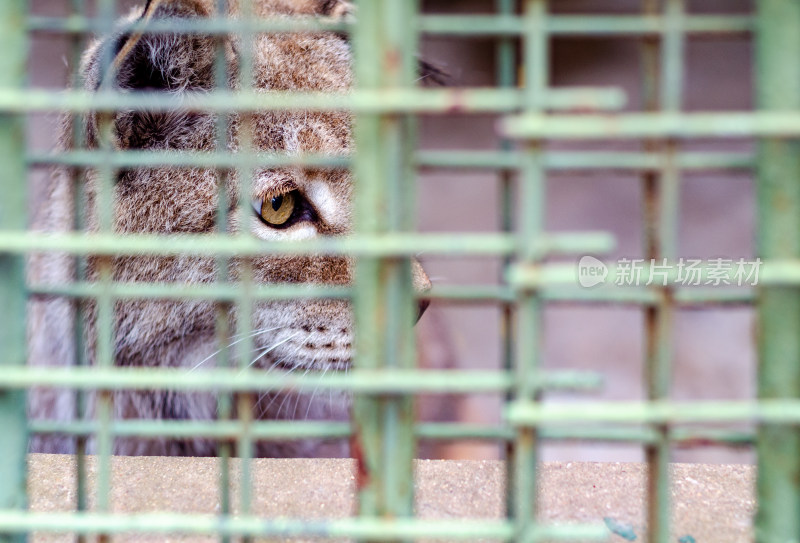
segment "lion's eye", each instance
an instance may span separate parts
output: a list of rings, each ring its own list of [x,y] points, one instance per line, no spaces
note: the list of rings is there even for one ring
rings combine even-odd
[[[297,206],[298,199],[294,191],[268,198],[260,201],[260,205],[256,210],[264,222],[273,227],[280,227],[285,225],[292,217]]]

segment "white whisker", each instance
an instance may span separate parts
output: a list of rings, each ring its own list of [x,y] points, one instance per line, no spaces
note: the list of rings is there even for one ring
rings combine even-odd
[[[268,329],[260,329],[256,331],[229,344],[226,348],[229,348],[251,337],[253,337],[259,334],[276,330],[286,327],[276,327]],[[191,368],[187,373],[191,373],[213,357],[220,353],[223,349],[221,348],[214,352]]]
[[[267,348],[263,349],[256,358],[253,359],[248,365],[244,367],[240,373],[240,376],[245,371],[255,364],[259,359],[281,345],[286,343],[300,334],[299,331],[291,335]]]
[[[300,343],[296,349],[271,366],[267,371],[267,374],[276,369],[280,363],[289,358],[293,356],[302,348],[304,342],[300,342]],[[281,394],[276,394],[269,403],[264,408],[259,416],[260,419],[268,411],[271,406],[279,396]],[[285,372],[285,375],[288,375],[295,371],[299,366],[291,366],[288,371]]]
[[[303,394],[301,393],[296,393],[296,399],[295,406],[292,412],[291,420],[295,420],[297,410],[299,403],[302,398]],[[313,365],[309,365],[303,374],[300,378],[301,380],[305,378],[312,369]]]

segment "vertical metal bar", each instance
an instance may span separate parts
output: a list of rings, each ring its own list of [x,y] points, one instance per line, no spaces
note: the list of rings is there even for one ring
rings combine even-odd
[[[763,259],[797,259],[800,255],[800,140],[772,138],[761,141],[757,166],[758,236],[758,256]],[[758,512],[756,516],[756,538],[760,543],[798,540],[800,533],[800,435],[796,426],[770,424],[759,427],[757,444],[758,456]],[[800,109],[800,63],[796,62],[800,49],[800,3],[781,0],[760,0],[757,4],[756,61],[758,109],[786,111]],[[759,399],[800,398],[800,289],[782,286],[760,286],[758,307]]]
[[[516,72],[518,68],[516,49],[517,41],[511,37],[505,37],[498,40],[496,56],[496,74],[497,86],[501,88],[513,88],[516,83]],[[512,372],[514,365],[514,303],[503,302],[501,306],[501,332],[502,336],[501,359],[505,371]],[[513,228],[513,170],[505,169],[499,172],[501,199],[501,222],[500,227],[503,232],[511,232]],[[506,515],[512,518],[514,509],[513,472],[512,468],[506,468]],[[516,0],[496,0],[496,10],[499,15],[512,16],[516,14]],[[514,443],[506,440],[503,444],[506,466],[514,466]],[[500,282],[505,281],[506,271],[513,260],[508,257],[503,260]],[[501,151],[509,152],[514,148],[511,141],[505,139],[500,142]],[[504,399],[506,403],[513,401],[513,393],[509,392]]]
[[[28,441],[25,392],[21,391],[0,390],[0,426],[3,430],[3,437],[0,441],[0,509],[24,509],[26,505],[26,456]],[[27,187],[25,161],[24,119],[19,115],[0,112],[0,151],[4,172],[3,198],[0,198],[0,229],[24,234],[27,224]],[[26,319],[26,301],[24,263],[24,257],[0,254],[0,305],[9,316],[0,328],[0,366],[23,366],[26,362]],[[26,1],[0,2],[0,43],[4,52],[0,57],[0,90],[16,91],[24,87],[28,46],[24,22],[28,6]],[[27,540],[26,536],[0,533],[0,542],[22,542]]]
[[[231,350],[230,303],[216,302],[215,307],[215,328],[218,350],[216,363],[218,367],[229,367],[231,363]],[[218,443],[220,502],[219,515],[224,518],[231,514],[230,470],[232,447],[229,441]],[[221,234],[228,232],[229,215],[228,184],[232,175],[229,169],[218,168],[218,182],[216,219],[216,229]],[[215,89],[228,89],[229,71],[226,56],[226,44],[229,36],[216,35],[215,40],[214,83]],[[217,117],[215,137],[217,152],[227,152],[230,124],[227,112],[220,112]],[[229,420],[232,413],[232,399],[230,393],[220,393],[217,399],[217,420]],[[221,256],[216,258],[216,282],[221,283],[228,283],[229,258]],[[215,0],[213,13],[216,18],[225,18],[229,13],[229,0]],[[230,536],[226,535],[219,538],[224,543],[231,541]]]
[[[98,114],[99,150],[102,156],[102,160],[97,169],[94,210],[97,216],[98,230],[102,233],[112,232],[114,224],[114,182],[117,173],[109,161],[114,151],[113,138],[113,115]],[[100,512],[110,512],[111,466],[111,457],[113,453],[114,439],[111,431],[114,415],[114,394],[107,390],[97,390],[96,415],[99,425],[96,438],[97,448],[96,508]],[[114,365],[114,300],[110,291],[110,284],[113,278],[113,265],[110,257],[97,258],[97,281],[102,285],[96,300],[96,330],[95,363],[101,367],[109,367]],[[105,29],[113,29],[117,12],[117,0],[100,0],[98,4],[98,13]],[[113,51],[109,50],[101,59],[101,72],[104,76],[103,90],[107,91],[113,88],[113,77],[109,77],[113,58]],[[99,541],[106,541],[110,539],[107,534],[99,534]]]
[[[254,165],[254,126],[252,114],[246,113],[242,115],[238,133],[241,164],[237,170],[239,183],[238,192],[239,200],[238,204],[239,222],[242,226],[241,235],[250,236],[249,226],[252,215],[250,203],[255,172]],[[251,513],[252,493],[252,480],[251,459],[254,453],[254,441],[250,432],[253,418],[255,400],[252,393],[240,393],[237,398],[237,415],[241,423],[242,431],[238,438],[237,448],[240,464],[240,499],[239,514],[246,515]],[[239,271],[239,295],[237,299],[237,333],[242,338],[238,356],[239,368],[243,371],[249,367],[249,358],[253,350],[254,339],[252,335],[253,313],[253,263],[248,257],[240,260]],[[255,36],[248,25],[253,18],[253,0],[240,0],[239,4],[241,24],[239,38],[242,45],[240,52],[240,89],[245,92],[251,92],[253,85]],[[253,538],[245,537],[242,543],[248,543]]]
[[[676,165],[677,145],[675,141],[655,142],[649,141],[644,143],[646,150],[662,152],[662,166],[660,171],[644,175],[644,211],[646,258],[659,262],[663,258],[674,261],[678,251],[678,232],[680,172]],[[665,28],[660,42],[646,41],[643,45],[644,80],[643,84],[645,109],[651,111],[659,110],[673,112],[680,110],[682,101],[685,38],[684,33],[685,0],[667,0],[665,7]],[[645,308],[645,368],[648,400],[668,400],[671,378],[674,303],[671,288],[667,286],[660,289],[659,304]],[[661,439],[644,448],[648,467],[648,539],[654,542],[665,543],[669,540],[670,506],[670,487],[669,470],[670,446],[667,427],[662,425],[655,428]],[[658,1],[644,0],[642,9],[647,16],[658,12]]]
[[[407,231],[413,228],[413,189],[414,177],[412,165],[415,125],[413,119],[404,115],[358,114],[355,120],[354,132],[357,150],[355,165],[355,227],[360,234],[373,235],[391,231]],[[354,400],[353,414],[356,431],[353,441],[353,453],[359,463],[359,507],[361,516],[403,517],[413,515],[413,483],[412,462],[415,450],[413,430],[413,402],[408,396],[399,395],[378,398],[357,396]],[[413,294],[410,263],[407,259],[358,258],[356,266],[357,291],[354,300],[354,313],[356,326],[356,366],[360,368],[407,367],[414,365],[413,329]],[[414,28],[418,7],[416,0],[385,0],[379,2],[365,1],[359,2],[359,17],[353,36],[356,83],[361,88],[412,87],[415,77],[417,37],[407,29]]]
[[[520,197],[522,204],[517,226],[519,249],[518,260],[521,265],[536,266],[540,263],[535,246],[544,229],[544,205],[546,189],[546,176],[542,141],[528,142],[522,154]],[[544,112],[544,96],[549,83],[549,36],[546,29],[546,19],[549,7],[548,0],[525,0],[523,17],[525,26],[523,59],[525,76],[524,105],[528,112]],[[540,399],[535,384],[539,372],[541,345],[540,337],[542,302],[536,290],[523,290],[517,294],[516,363],[517,385],[513,393],[518,400]],[[514,446],[514,517],[519,541],[529,541],[536,526],[538,471],[538,431],[534,428],[517,428]]]
[[[76,436],[75,451],[77,510],[85,512],[88,508],[88,479],[86,461],[87,435]],[[74,229],[81,232],[85,227],[85,191],[86,169],[75,168],[70,171],[74,199]],[[84,300],[74,300],[75,331],[74,340],[75,364],[84,366],[88,365],[85,336],[85,316],[87,308]],[[80,61],[85,46],[86,36],[76,33],[70,39],[70,58],[72,73],[72,87],[78,89],[82,87]],[[86,149],[85,125],[80,115],[72,115],[72,134],[71,149]],[[78,389],[75,393],[74,414],[77,421],[87,416],[88,399],[86,391]],[[86,279],[87,264],[85,256],[76,255],[75,260],[76,280],[81,281]],[[71,0],[71,12],[75,17],[87,13],[86,0]],[[83,543],[88,539],[85,535],[78,535],[78,542]]]

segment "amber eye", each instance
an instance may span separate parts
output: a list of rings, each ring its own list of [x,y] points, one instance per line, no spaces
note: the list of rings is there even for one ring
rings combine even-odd
[[[297,204],[297,200],[294,191],[290,192],[262,200],[259,212],[262,219],[269,225],[278,227],[287,223],[293,215]]]

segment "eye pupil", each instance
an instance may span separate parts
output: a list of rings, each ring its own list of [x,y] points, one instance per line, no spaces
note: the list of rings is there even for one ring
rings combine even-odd
[[[278,211],[281,207],[283,203],[283,196],[281,195],[282,196],[277,196],[272,198],[271,203],[271,205],[274,211]]]

